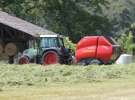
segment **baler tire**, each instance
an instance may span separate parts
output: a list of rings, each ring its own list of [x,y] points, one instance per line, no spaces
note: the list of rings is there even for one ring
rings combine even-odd
[[[103,64],[100,60],[96,59],[92,59],[89,64],[92,65],[99,65]]]
[[[77,63],[80,65],[84,65],[82,66],[89,65],[99,65],[103,64],[102,61],[101,61],[97,59],[89,58],[85,58],[87,59],[82,59]]]
[[[60,58],[58,54],[56,53],[58,52],[52,51],[48,51],[44,53],[42,59],[42,63],[43,65],[56,64],[60,63]]]
[[[88,65],[85,60],[85,59],[78,61],[78,65],[79,65],[83,66]]]

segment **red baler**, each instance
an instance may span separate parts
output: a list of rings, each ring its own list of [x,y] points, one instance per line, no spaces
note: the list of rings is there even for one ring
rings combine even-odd
[[[97,36],[87,36],[83,38],[78,42],[78,43],[76,47],[76,50],[75,55],[77,63],[84,64],[82,65],[95,64],[107,64],[112,63],[120,56],[121,52],[120,44],[119,46],[111,37]]]

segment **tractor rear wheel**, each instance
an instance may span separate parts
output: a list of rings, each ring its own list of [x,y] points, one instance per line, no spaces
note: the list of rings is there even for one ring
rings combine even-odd
[[[51,64],[55,64],[59,63],[60,59],[58,54],[54,51],[47,51],[43,56],[42,60],[42,64],[46,65]]]
[[[21,64],[29,64],[29,58],[27,56],[23,56],[19,59],[18,63]]]

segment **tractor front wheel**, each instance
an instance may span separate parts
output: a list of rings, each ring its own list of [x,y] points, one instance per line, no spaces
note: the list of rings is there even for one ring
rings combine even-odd
[[[23,56],[19,59],[18,63],[21,64],[29,64],[29,58],[27,56]]]
[[[48,52],[44,53],[42,60],[42,64],[46,65],[51,64],[55,64],[59,63],[59,59],[60,61],[59,56],[55,51],[46,51]]]

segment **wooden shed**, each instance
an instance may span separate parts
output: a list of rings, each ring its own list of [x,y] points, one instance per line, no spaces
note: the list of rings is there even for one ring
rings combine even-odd
[[[0,57],[2,57],[2,55],[6,55],[8,57],[9,55],[5,52],[9,52],[9,53],[12,57],[13,53],[18,52],[22,52],[23,50],[28,48],[28,44],[30,40],[34,40],[39,34],[54,34],[53,32],[42,28],[38,26],[23,20],[14,16],[12,16],[7,13],[0,11]],[[12,50],[16,50],[15,52],[11,52]],[[12,46],[12,48],[9,47]]]

